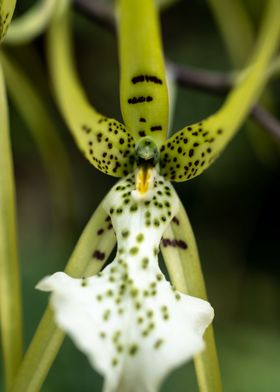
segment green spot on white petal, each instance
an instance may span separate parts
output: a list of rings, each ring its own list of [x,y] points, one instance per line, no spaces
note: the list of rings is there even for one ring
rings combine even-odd
[[[172,218],[177,212],[178,202],[176,192],[156,173],[157,189],[164,191],[164,186],[169,186],[171,216],[157,228],[145,226],[145,212],[149,209],[152,219],[158,218],[159,210],[155,207],[146,204],[142,201],[136,201],[138,210],[131,214],[128,207],[124,207],[121,215],[110,213],[111,209],[117,210],[122,200],[121,192],[116,189],[129,181],[131,192],[136,184],[133,175],[121,180],[111,191],[104,201],[105,210],[110,214],[118,242],[119,249],[113,262],[104,269],[101,276],[87,278],[87,287],[81,287],[81,280],[71,278],[62,272],[46,278],[38,286],[52,292],[51,301],[57,324],[71,336],[79,349],[86,354],[90,362],[105,378],[105,391],[109,384],[112,390],[133,390],[135,383],[140,386],[148,385],[155,391],[163,379],[171,370],[203,349],[202,334],[212,319],[213,311],[209,304],[202,300],[177,293],[165,279],[158,266],[158,249],[163,233]],[[143,364],[148,357],[153,365],[148,374]],[[127,229],[130,234],[124,238],[122,234]],[[137,247],[137,255],[130,250]],[[140,233],[141,242],[136,240]],[[180,301],[175,298],[180,294]],[[158,198],[164,197],[158,194]]]

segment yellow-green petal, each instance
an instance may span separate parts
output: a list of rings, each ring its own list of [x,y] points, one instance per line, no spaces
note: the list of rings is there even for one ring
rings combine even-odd
[[[135,138],[146,136],[152,136],[158,145],[161,145],[165,139],[168,126],[168,94],[166,82],[164,62],[160,34],[157,11],[153,0],[119,0],[119,50],[121,74],[120,88],[121,108],[124,121],[129,130]]]
[[[214,161],[234,135],[245,119],[252,107],[259,97],[264,87],[267,80],[267,70],[269,69],[270,63],[279,43],[280,29],[279,18],[280,20],[280,2],[276,0],[271,0],[268,5],[261,32],[254,51],[251,62],[245,71],[241,75],[239,82],[229,95],[221,108],[217,113],[202,121],[188,126],[175,134],[165,142],[161,149],[161,173],[168,179],[176,181],[184,181],[192,178],[202,173]]]
[[[0,3],[0,42],[2,41],[5,36],[7,32],[8,27],[11,21],[14,11],[16,3],[16,0],[1,0]]]
[[[181,202],[180,202],[178,212],[165,232],[161,244],[161,251],[172,282],[176,289],[193,296],[207,300],[207,295],[197,247],[195,239],[189,219]],[[212,324],[207,329],[204,335],[205,349],[194,357],[194,362],[200,392],[222,392],[221,378]]]
[[[73,62],[72,54],[69,13],[69,1],[61,0],[57,8],[56,14],[50,26],[48,34],[48,58],[51,77],[53,84],[57,102],[60,108],[61,112],[79,147],[87,159],[98,169],[107,174],[118,177],[125,175],[132,169],[135,143],[133,138],[122,124],[115,120],[104,116],[97,112],[90,104],[81,86],[77,77]]]

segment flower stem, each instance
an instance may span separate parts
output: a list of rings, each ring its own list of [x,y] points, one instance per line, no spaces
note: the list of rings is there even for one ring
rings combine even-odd
[[[20,284],[17,245],[16,222],[15,194],[13,172],[13,166],[9,134],[8,111],[6,93],[2,69],[0,65],[0,106],[1,110],[0,123],[0,313],[0,320],[6,384],[8,390],[14,378],[19,366],[22,355],[22,324]]]
[[[213,15],[220,30],[225,43],[226,49],[233,64],[237,67],[243,67],[253,47],[254,37],[254,30],[251,22],[246,13],[246,10],[242,1],[238,0],[230,1],[226,2],[222,0],[208,0],[208,2],[212,11]]]
[[[2,51],[0,54],[0,58],[6,80],[8,92],[23,119],[26,123],[29,130],[37,146],[43,162],[48,178],[56,216],[61,216],[66,220],[70,221],[74,214],[73,208],[74,202],[74,196],[70,163],[66,150],[62,142],[59,137],[59,133],[54,122],[43,101],[42,95],[36,86],[27,77],[11,57]]]

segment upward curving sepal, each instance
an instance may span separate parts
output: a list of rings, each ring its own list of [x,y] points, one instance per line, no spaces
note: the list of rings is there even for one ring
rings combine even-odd
[[[238,129],[259,97],[264,87],[267,80],[267,71],[269,68],[271,59],[275,52],[279,43],[280,29],[279,19],[280,17],[280,2],[276,0],[269,1],[261,32],[252,57],[251,63],[244,72],[238,83],[228,96],[220,110],[208,118],[198,123],[186,127],[172,136],[161,148],[160,159],[161,174],[167,179],[177,181],[184,181],[192,178],[202,173],[215,159],[222,151]]]
[[[129,130],[135,138],[146,136],[152,136],[158,145],[161,145],[165,138],[168,126],[168,95],[159,29],[155,5],[153,0],[119,0],[119,43],[121,78],[120,92],[121,98],[121,108],[124,121]]]
[[[107,174],[119,177],[128,174],[132,169],[134,157],[134,149],[135,145],[133,137],[129,134],[126,128],[116,120],[108,118],[100,114],[91,107],[79,82],[74,68],[71,50],[68,1],[61,0],[57,9],[57,12],[51,24],[48,34],[48,39],[49,63],[51,76],[58,104],[65,119],[78,145],[88,160],[98,169]]]
[[[8,27],[11,21],[14,11],[16,3],[16,0],[1,0],[0,3],[0,42],[2,41],[5,36],[7,32]]]

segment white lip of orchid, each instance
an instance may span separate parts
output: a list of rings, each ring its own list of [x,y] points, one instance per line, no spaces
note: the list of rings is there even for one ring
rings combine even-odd
[[[58,325],[70,335],[77,345],[88,357],[93,367],[105,377],[104,391],[140,392],[157,391],[164,377],[174,368],[178,366],[203,349],[202,335],[213,318],[213,310],[208,302],[176,292],[166,280],[158,265],[158,254],[160,241],[167,226],[178,210],[178,198],[171,184],[167,182],[152,169],[153,187],[151,200],[135,197],[135,178],[133,174],[119,181],[109,193],[104,202],[104,207],[110,215],[117,238],[118,246],[117,254],[113,262],[98,275],[84,280],[72,278],[60,272],[45,278],[37,285],[39,289],[52,292],[51,301]]]

